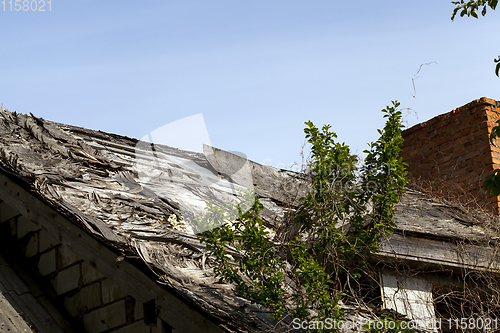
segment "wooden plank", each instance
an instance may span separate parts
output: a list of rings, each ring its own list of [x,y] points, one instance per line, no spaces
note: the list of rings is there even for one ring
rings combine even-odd
[[[20,215],[19,212],[16,211],[6,203],[3,201],[1,202],[0,203],[0,223],[6,222],[12,218],[17,216]]]
[[[159,311],[159,317],[181,332],[221,332],[223,331],[208,319],[185,302],[174,295],[158,284],[136,267],[124,260],[119,259],[120,255],[103,244],[42,201],[13,181],[2,171],[0,175],[0,198],[27,218],[41,225],[56,238],[82,258],[94,265],[96,269],[116,283],[139,302],[144,303],[155,298]]]
[[[384,308],[394,310],[406,315],[409,318],[425,325],[428,329],[432,329],[432,327],[435,322],[435,312],[432,293],[432,284],[427,280],[418,276],[398,276],[389,271],[383,271],[381,274],[384,303]]]
[[[4,332],[22,333],[33,332],[33,331],[29,326],[20,313],[16,310],[12,304],[14,302],[10,298],[8,294],[4,295],[5,294],[0,293],[0,316],[1,330]]]
[[[380,246],[376,256],[380,258],[396,258],[433,264],[437,264],[449,267],[458,268],[464,267],[481,270],[500,271],[499,253],[497,249],[493,247],[486,247],[463,243],[456,243],[405,236],[394,234],[387,242],[383,242]]]

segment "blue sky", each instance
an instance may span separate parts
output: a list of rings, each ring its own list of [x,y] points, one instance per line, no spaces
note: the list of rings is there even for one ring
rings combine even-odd
[[[318,127],[326,123],[357,153],[367,148],[366,143],[377,139],[377,128],[384,126],[380,110],[397,98],[405,108],[411,103],[411,110],[406,119],[410,126],[451,110],[482,96],[499,99],[500,79],[495,76],[493,59],[500,53],[498,12],[491,12],[478,20],[470,18],[449,19],[454,6],[448,1],[294,1],[206,0],[200,1],[52,0],[51,11],[40,12],[3,10],[0,3],[0,101],[10,110],[37,115],[49,120],[140,138],[162,126],[199,113],[203,114],[212,145],[227,150],[242,152],[254,161],[284,168],[300,160],[300,152],[304,143],[304,122],[311,119]],[[436,62],[423,67],[416,80],[416,97],[412,102],[413,89],[411,79],[422,63]]]

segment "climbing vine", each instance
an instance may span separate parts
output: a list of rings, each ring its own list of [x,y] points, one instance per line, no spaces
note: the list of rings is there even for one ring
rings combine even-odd
[[[393,232],[395,207],[407,181],[404,162],[399,156],[402,139],[401,114],[398,101],[382,110],[386,121],[385,127],[379,131],[380,137],[376,142],[370,144],[363,164],[347,145],[336,141],[337,137],[328,124],[319,129],[310,121],[306,122],[305,135],[312,151],[307,167],[312,191],[299,200],[300,204],[288,221],[290,226],[275,234],[265,226],[258,213],[264,208],[253,193],[247,193],[237,211],[209,204],[207,213],[198,218],[198,224],[210,227],[200,236],[212,258],[215,273],[221,280],[233,284],[240,295],[273,311],[273,316],[278,323],[289,326],[296,322],[317,322],[327,318],[337,322],[344,317],[344,305],[361,305],[373,281],[369,258],[383,239]],[[303,331],[332,331],[329,329],[301,325]],[[222,220],[228,222],[220,226]]]

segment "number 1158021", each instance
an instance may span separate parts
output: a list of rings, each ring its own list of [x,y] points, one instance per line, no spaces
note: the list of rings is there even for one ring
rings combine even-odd
[[[2,6],[3,11],[51,11],[51,0],[46,0],[48,1],[42,0],[2,0],[0,3]]]

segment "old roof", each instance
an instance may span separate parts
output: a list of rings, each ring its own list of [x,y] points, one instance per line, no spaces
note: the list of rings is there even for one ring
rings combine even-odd
[[[49,205],[105,243],[122,252],[124,257],[138,255],[156,274],[159,282],[172,289],[202,311],[228,322],[234,331],[262,331],[273,327],[266,311],[235,295],[230,286],[218,282],[208,264],[201,244],[195,234],[198,227],[194,220],[195,213],[202,212],[206,201],[225,203],[230,199],[239,200],[235,192],[251,185],[264,205],[263,215],[268,227],[273,228],[297,203],[297,199],[308,191],[308,187],[301,174],[262,165],[246,160],[238,161],[239,156],[210,147],[205,147],[205,154],[184,151],[170,147],[145,145],[135,139],[48,121],[32,116],[0,110],[0,169],[17,176],[20,181]],[[449,241],[466,238],[473,243],[485,243],[495,239],[496,231],[491,224],[452,205],[440,203],[419,192],[408,191],[398,209],[396,237]],[[239,175],[232,168],[244,165],[250,173]],[[386,256],[393,255],[394,249],[387,245],[381,249]],[[158,169],[158,158],[162,164]]]
[[[211,155],[184,151],[156,144],[154,155],[134,139],[52,122],[32,116],[0,110],[0,166],[3,171],[16,175],[22,183],[39,196],[49,205],[107,244],[121,251],[124,257],[137,255],[158,275],[158,280],[174,289],[187,300],[209,314],[229,323],[235,322],[235,331],[239,326],[242,331],[263,330],[270,325],[267,312],[234,295],[229,285],[220,284],[208,266],[203,252],[204,248],[193,232],[198,227],[193,219],[196,212],[202,212],[206,201],[225,203],[229,200],[238,200],[237,191],[246,189],[228,178],[232,164],[224,163],[228,159],[238,159],[236,155],[210,148]],[[270,227],[284,216],[286,207],[294,202],[307,188],[300,180],[302,175],[249,162],[247,168],[251,169],[252,185],[265,206],[264,216]],[[158,158],[165,172],[146,177],[140,175],[149,169],[158,169]],[[285,191],[287,183],[293,183],[293,191]]]

